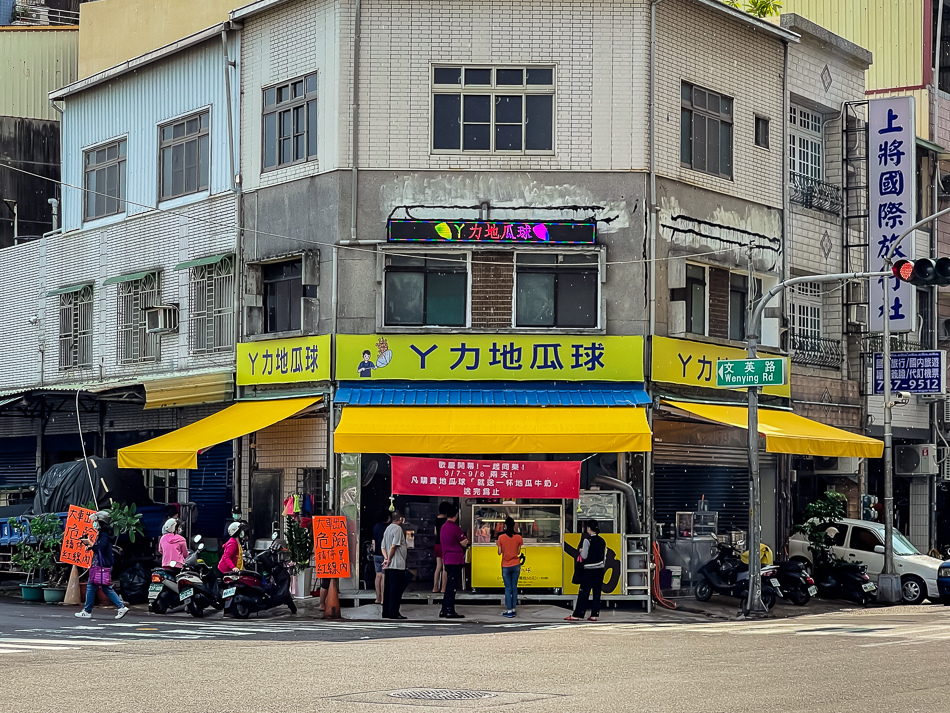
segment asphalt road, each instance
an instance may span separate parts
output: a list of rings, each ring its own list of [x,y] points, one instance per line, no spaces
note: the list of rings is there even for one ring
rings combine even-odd
[[[760,711],[941,711],[950,709],[945,691],[946,661],[950,646],[950,609],[934,606],[857,610],[761,621],[646,620],[641,623],[576,624],[528,622],[509,624],[354,622],[328,623],[284,617],[243,622],[167,620],[133,614],[118,622],[106,617],[79,621],[70,615],[0,601],[0,664],[4,673],[0,701],[10,711],[196,711],[305,711],[376,712],[397,704],[395,711],[501,711],[534,712],[674,711],[678,713]]]

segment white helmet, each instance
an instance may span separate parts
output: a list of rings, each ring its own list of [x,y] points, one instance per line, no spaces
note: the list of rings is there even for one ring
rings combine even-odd
[[[229,536],[233,537],[237,535],[241,528],[241,522],[233,522],[228,525],[227,531]]]
[[[163,534],[167,534],[175,532],[178,526],[178,522],[176,518],[169,518],[164,524],[162,528]]]

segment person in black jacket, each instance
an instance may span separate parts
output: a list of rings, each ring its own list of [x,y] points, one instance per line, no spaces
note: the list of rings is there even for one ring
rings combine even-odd
[[[97,535],[94,541],[87,537],[83,537],[80,542],[93,552],[92,566],[109,570],[111,577],[111,569],[114,565],[114,551],[111,524],[111,514],[107,511],[99,511],[90,516],[93,526],[97,531]],[[109,599],[117,608],[115,619],[122,619],[129,610],[110,585],[98,584],[88,581],[86,599],[84,609],[74,615],[79,618],[91,618],[97,589],[102,589]]]
[[[566,617],[566,621],[578,621],[584,617],[592,593],[591,615],[587,621],[597,621],[600,613],[601,597],[606,566],[606,543],[600,535],[599,523],[590,519],[585,525],[586,535],[583,539],[578,559],[583,568],[577,601],[572,615]]]

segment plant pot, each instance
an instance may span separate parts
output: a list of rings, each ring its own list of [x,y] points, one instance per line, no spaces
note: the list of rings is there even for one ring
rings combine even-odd
[[[66,593],[66,587],[47,587],[43,589],[43,597],[46,603],[60,603],[64,601]]]
[[[313,571],[309,566],[292,577],[290,584],[291,593],[294,598],[306,598],[311,596],[311,587]]]
[[[43,590],[45,589],[45,585],[41,584],[22,584],[20,585],[23,601],[40,602],[44,601],[44,597]]]

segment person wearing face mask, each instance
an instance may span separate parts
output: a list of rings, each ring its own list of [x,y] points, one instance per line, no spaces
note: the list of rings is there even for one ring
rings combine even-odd
[[[129,611],[111,586],[111,570],[114,565],[114,557],[113,540],[111,526],[111,514],[107,511],[100,511],[90,515],[93,527],[98,532],[94,542],[88,536],[81,539],[82,544],[93,553],[85,605],[83,610],[74,615],[79,618],[91,618],[97,589],[102,589],[109,599],[117,608],[115,619],[122,619]]]
[[[159,552],[162,558],[162,567],[178,572],[188,555],[186,539],[179,534],[179,521],[174,518],[169,518],[162,527],[163,534],[159,543]]]
[[[223,547],[221,557],[218,564],[218,570],[223,574],[227,574],[240,571],[243,567],[241,548],[238,538],[241,526],[239,522],[232,522],[227,529],[227,533],[229,538]]]

